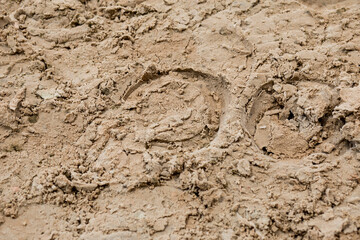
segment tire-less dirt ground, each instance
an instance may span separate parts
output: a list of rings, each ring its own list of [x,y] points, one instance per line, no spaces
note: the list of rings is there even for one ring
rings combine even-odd
[[[360,2],[356,0],[196,0],[192,1],[160,0],[11,0],[0,0],[0,239],[81,239],[85,240],[144,239],[360,239]]]

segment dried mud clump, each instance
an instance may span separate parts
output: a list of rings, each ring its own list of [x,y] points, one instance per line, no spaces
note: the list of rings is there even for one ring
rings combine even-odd
[[[15,239],[296,239],[320,240],[339,239],[360,239],[360,4],[358,0],[242,0],[238,1],[220,0],[20,0],[16,1],[0,0],[0,240]]]

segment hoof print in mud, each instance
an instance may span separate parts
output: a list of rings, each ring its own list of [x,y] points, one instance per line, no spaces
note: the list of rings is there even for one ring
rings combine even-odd
[[[130,127],[135,141],[143,143],[148,147],[155,146],[166,146],[174,144],[182,147],[191,146],[204,147],[213,139],[219,128],[220,120],[224,101],[215,78],[192,71],[171,71],[168,73],[159,75],[136,84],[136,88],[132,88],[130,93],[125,94],[125,100],[124,108],[131,120]]]
[[[332,151],[328,146],[334,146],[339,143],[339,134],[342,123],[339,119],[335,119],[332,115],[333,108],[338,104],[339,98],[337,91],[330,86],[321,83],[308,81],[289,84],[276,84],[271,82],[258,89],[246,106],[247,117],[246,124],[246,128],[253,137],[256,145],[266,153],[270,153],[292,157],[300,156],[306,152],[317,147],[323,151]]]

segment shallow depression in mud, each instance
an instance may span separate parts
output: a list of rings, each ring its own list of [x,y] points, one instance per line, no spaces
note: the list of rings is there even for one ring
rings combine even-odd
[[[197,75],[175,72],[170,73],[142,83],[137,86],[127,98],[123,108],[128,112],[131,121],[130,128],[133,132],[134,141],[143,143],[148,146],[157,145],[164,145],[175,144],[185,148],[187,145],[202,147],[210,143],[215,136],[219,128],[224,101],[221,92],[218,92],[213,84],[205,78]]]
[[[299,156],[312,149],[318,148],[323,151],[330,152],[338,143],[338,135],[343,124],[339,119],[335,119],[332,115],[332,111],[339,101],[339,97],[337,91],[330,86],[322,83],[308,81],[289,84],[278,84],[271,82],[258,89],[247,105],[247,110],[246,128],[253,137],[254,141],[258,147],[268,154],[270,153],[292,157]]]

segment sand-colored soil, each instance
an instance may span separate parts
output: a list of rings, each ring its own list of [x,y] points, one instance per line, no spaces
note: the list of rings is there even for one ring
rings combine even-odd
[[[0,240],[41,240],[203,239],[294,239],[357,240],[360,236],[360,0],[116,0],[0,0]]]

